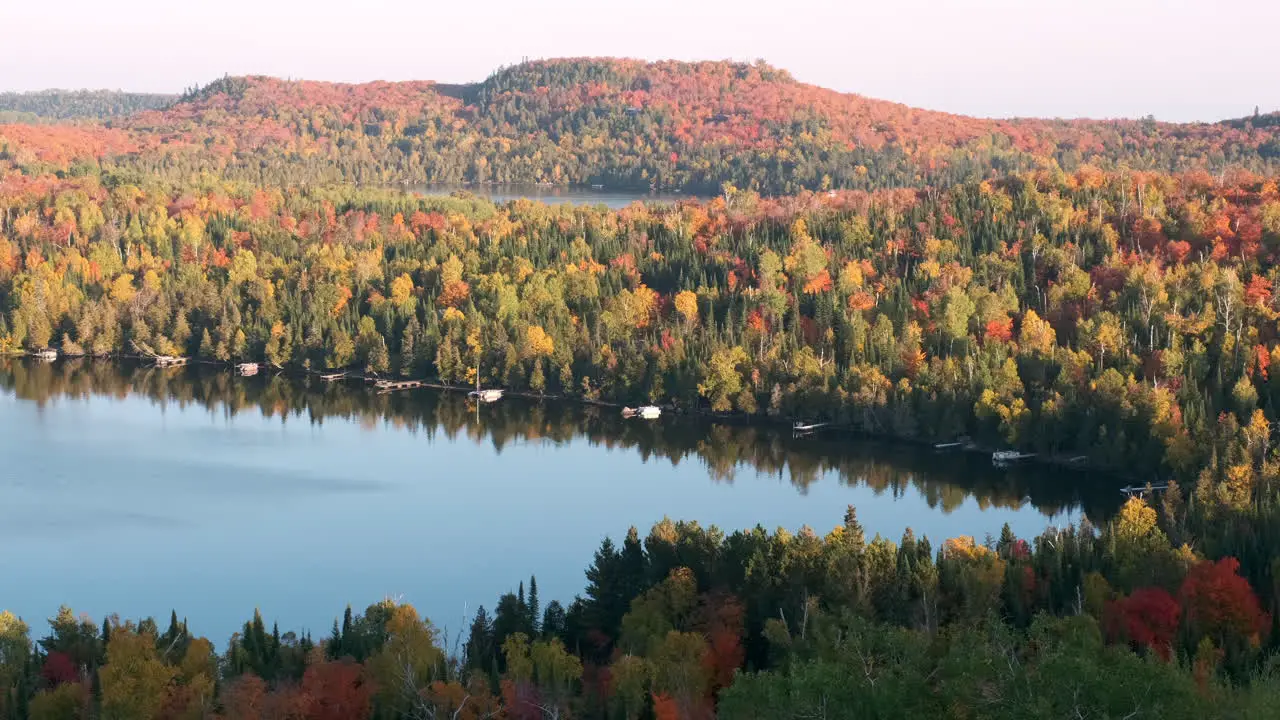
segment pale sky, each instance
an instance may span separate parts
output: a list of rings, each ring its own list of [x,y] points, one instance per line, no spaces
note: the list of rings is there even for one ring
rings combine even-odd
[[[1272,39],[1280,20],[1280,1],[1271,0],[801,0],[762,2],[758,0],[488,0],[483,2],[288,0],[0,0],[0,91],[87,87],[171,92],[227,74],[259,74],[332,81],[400,80],[479,81],[496,68],[528,57],[615,56],[644,58],[765,60],[810,83],[927,108],[981,116],[1134,117],[1152,114],[1163,120],[1212,120],[1280,109],[1280,67]]]

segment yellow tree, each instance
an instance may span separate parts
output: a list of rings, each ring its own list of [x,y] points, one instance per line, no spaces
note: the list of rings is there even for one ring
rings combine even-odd
[[[435,682],[441,679],[445,658],[436,641],[436,631],[429,622],[420,618],[412,606],[406,604],[393,607],[385,626],[387,637],[382,649],[365,663],[376,685],[381,706],[407,717],[416,717],[435,708],[430,689]]]
[[[707,658],[708,648],[706,640],[701,634],[672,631],[656,646],[649,659],[652,669],[652,686],[655,696],[669,698],[680,710],[680,717],[695,717],[706,696],[710,681]]]
[[[158,717],[177,673],[176,669],[165,664],[158,656],[155,635],[149,632],[141,633],[131,624],[113,628],[107,650],[107,661],[99,674],[102,691],[102,720],[150,720]]]
[[[677,311],[682,316],[687,327],[691,327],[697,324],[698,318],[698,307],[697,296],[693,291],[684,290],[677,294],[674,301],[674,305]]]
[[[16,709],[13,704],[16,699],[15,689],[24,674],[31,650],[31,644],[28,634],[29,627],[20,619],[9,611],[0,612],[0,716],[7,717],[16,716]]]
[[[1056,335],[1051,325],[1040,317],[1034,310],[1028,309],[1023,317],[1018,340],[1019,346],[1023,351],[1043,355],[1052,355],[1056,340]]]
[[[748,365],[750,360],[746,351],[740,345],[730,348],[725,348],[715,351],[707,367],[703,382],[698,384],[699,393],[710,401],[712,409],[717,412],[726,412],[732,409],[734,400],[738,398],[740,407],[744,404],[741,399],[744,394],[749,394],[749,389],[744,389],[744,382],[740,368]]]

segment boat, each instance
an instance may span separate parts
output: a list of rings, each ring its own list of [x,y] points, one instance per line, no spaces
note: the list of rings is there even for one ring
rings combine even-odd
[[[798,421],[793,424],[793,431],[799,433],[808,433],[831,425],[831,422],[810,422]]]
[[[661,409],[656,406],[649,405],[637,408],[636,415],[642,419],[657,419],[661,414]]]
[[[47,348],[33,352],[32,355],[36,358],[43,361],[53,361],[57,359],[58,355],[58,350],[51,348]]]
[[[468,397],[478,400],[479,402],[488,403],[496,402],[502,398],[504,393],[503,389],[478,389],[469,393]]]
[[[247,363],[241,363],[236,366],[236,371],[237,375],[247,377],[256,375],[259,370],[259,364],[257,363],[245,362]]]

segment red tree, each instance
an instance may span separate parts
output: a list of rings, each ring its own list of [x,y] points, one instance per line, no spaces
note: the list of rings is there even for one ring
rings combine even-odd
[[[240,720],[258,720],[263,717],[263,711],[266,694],[266,686],[263,680],[252,674],[246,674],[228,683],[220,694],[224,717]]]
[[[79,673],[75,664],[71,657],[65,653],[57,651],[51,651],[41,669],[41,676],[49,686],[54,687],[64,683],[75,682],[80,679]]]
[[[1106,623],[1109,636],[1114,640],[1125,640],[1135,645],[1150,649],[1166,661],[1171,658],[1172,644],[1177,632],[1182,611],[1176,600],[1163,588],[1150,587],[1137,589],[1129,597],[1120,599],[1108,604],[1106,611]]]
[[[1258,644],[1270,627],[1270,617],[1262,611],[1257,597],[1246,579],[1238,575],[1239,561],[1231,556],[1212,562],[1201,562],[1188,572],[1179,593],[1185,619],[1195,638],[1209,636],[1219,648],[1225,647],[1231,639],[1243,639],[1254,645]]]
[[[307,716],[310,720],[363,720],[369,717],[372,688],[364,676],[363,669],[359,664],[348,661],[331,661],[308,667],[302,681],[302,692],[310,698]]]
[[[744,610],[736,597],[726,594],[712,594],[704,597],[699,611],[701,629],[707,639],[708,651],[703,659],[711,678],[713,691],[731,685],[734,673],[743,665],[745,655],[740,641],[744,631]]]

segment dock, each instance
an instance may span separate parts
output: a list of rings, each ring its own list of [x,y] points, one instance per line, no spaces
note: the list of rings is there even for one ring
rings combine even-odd
[[[832,423],[828,422],[812,423],[807,423],[800,421],[798,421],[793,424],[793,432],[811,432],[831,425]]]
[[[498,401],[503,397],[504,393],[503,389],[478,389],[469,393],[468,397],[475,399],[483,403],[490,403]]]
[[[1011,450],[997,451],[992,454],[992,464],[1001,465],[1022,460],[1029,459],[1036,457],[1036,453],[1026,453]]]
[[[323,382],[332,382],[346,378],[348,374],[346,371],[338,371],[340,372],[320,373],[317,375]]]
[[[383,394],[397,391],[413,389],[425,387],[427,383],[421,380],[402,380],[398,381],[388,380],[378,380],[374,382],[374,387],[379,394]]]
[[[1161,491],[1168,490],[1169,486],[1166,482],[1166,484],[1137,486],[1129,486],[1119,489],[1122,493],[1128,496],[1142,495],[1149,491]]]
[[[178,356],[156,355],[153,360],[155,366],[162,368],[185,366],[189,363],[189,358],[182,356]]]

